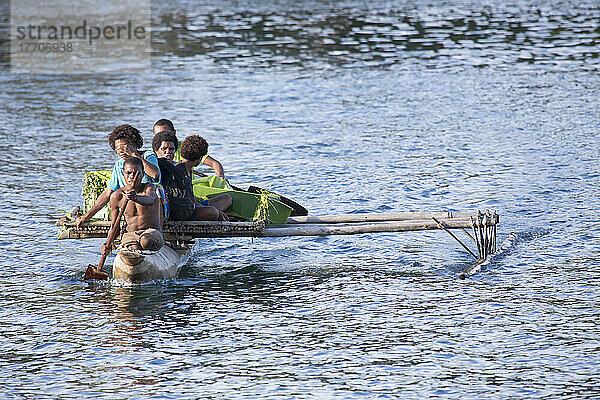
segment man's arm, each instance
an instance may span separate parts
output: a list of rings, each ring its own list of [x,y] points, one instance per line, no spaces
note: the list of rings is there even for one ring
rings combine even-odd
[[[158,166],[153,164],[143,157],[144,152],[140,153],[137,151],[132,151],[128,146],[124,151],[128,156],[132,156],[138,158],[142,161],[144,168],[144,173],[154,180],[159,181],[160,179],[160,170]]]
[[[206,156],[206,157],[202,163],[208,166],[210,166],[214,170],[216,175],[224,179],[225,179],[224,171],[222,166],[220,162],[210,156]]]
[[[137,203],[144,206],[152,206],[158,198],[156,194],[154,185],[148,184],[144,190],[142,194],[138,194],[133,190],[124,190],[125,195],[129,200]]]
[[[151,178],[156,181],[160,181],[160,172],[159,168],[148,161],[145,158],[137,156],[142,160],[144,167],[144,172]]]
[[[111,189],[107,187],[98,198],[90,210],[80,217],[75,220],[77,228],[79,228],[81,223],[83,223],[87,221],[94,215],[99,211],[108,203],[112,193],[113,193]]]

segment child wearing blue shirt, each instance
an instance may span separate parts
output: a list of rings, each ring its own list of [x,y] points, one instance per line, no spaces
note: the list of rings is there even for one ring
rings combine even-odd
[[[158,160],[155,154],[151,151],[143,152],[139,150],[143,145],[143,140],[139,130],[128,124],[124,124],[116,127],[108,136],[108,142],[112,149],[116,152],[120,159],[115,162],[113,168],[108,186],[98,198],[93,206],[83,215],[76,220],[77,226],[87,221],[107,204],[110,198],[111,194],[121,188],[126,186],[123,176],[124,160],[130,157],[135,157],[140,159],[143,164],[144,174],[142,179],[142,183],[160,183],[160,170],[158,166]]]

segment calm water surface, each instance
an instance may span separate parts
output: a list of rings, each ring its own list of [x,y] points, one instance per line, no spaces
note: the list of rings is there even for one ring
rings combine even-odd
[[[349,2],[180,3],[154,6],[153,70],[141,74],[85,75],[12,75],[3,64],[0,98],[4,140],[0,144],[2,189],[0,215],[0,398],[8,398],[406,398],[598,398],[600,394],[600,253],[599,82],[600,7],[596,1]],[[480,272],[461,282],[456,274],[471,264],[470,255],[443,232],[276,239],[208,239],[200,243],[179,279],[133,287],[82,282],[85,266],[98,261],[100,240],[56,242],[55,215],[80,203],[82,170],[110,168],[114,159],[105,137],[116,124],[129,123],[140,128],[149,146],[153,121],[162,117],[174,120],[180,136],[199,133],[210,142],[210,154],[222,162],[229,179],[236,185],[260,184],[304,203],[312,214],[414,210],[497,210],[502,218],[498,233],[502,248]]]

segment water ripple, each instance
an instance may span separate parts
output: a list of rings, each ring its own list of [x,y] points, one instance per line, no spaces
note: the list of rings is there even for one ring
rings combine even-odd
[[[176,13],[159,7],[156,19],[161,28],[154,31],[155,54],[183,56],[206,55],[216,61],[238,66],[308,65],[322,62],[338,66],[362,67],[383,66],[416,62],[429,67],[505,67],[519,63],[544,67],[592,70],[597,69],[600,11],[596,3],[580,4],[575,12],[562,12],[560,8],[543,5],[519,4],[514,7],[496,4],[462,3],[458,6],[450,3],[424,4],[419,7],[401,3],[391,7],[386,3],[373,2],[367,7],[338,5],[332,9],[320,4],[315,8],[277,3],[251,10],[244,7],[205,9],[199,14],[190,9],[185,13]]]

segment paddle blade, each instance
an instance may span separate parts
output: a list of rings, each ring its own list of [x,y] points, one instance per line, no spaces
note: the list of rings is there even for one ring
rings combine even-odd
[[[101,270],[97,269],[97,267],[91,264],[89,264],[83,278],[85,280],[108,280],[109,275],[105,272]]]

